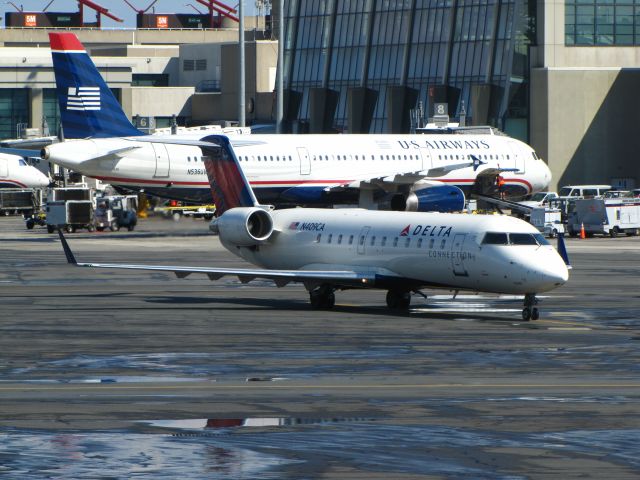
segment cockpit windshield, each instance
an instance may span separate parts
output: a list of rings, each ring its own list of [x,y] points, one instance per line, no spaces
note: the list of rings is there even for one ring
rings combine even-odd
[[[24,159],[20,159],[18,160],[19,166],[28,166],[28,165]]]
[[[541,233],[515,233],[493,232],[487,232],[481,244],[486,245],[536,245],[540,246],[545,245],[550,245]]]

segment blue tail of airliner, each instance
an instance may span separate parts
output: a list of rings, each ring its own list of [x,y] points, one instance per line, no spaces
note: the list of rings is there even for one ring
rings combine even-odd
[[[75,34],[64,31],[64,33],[49,33],[62,125],[65,138],[100,138],[138,136],[145,135],[134,127],[124,113],[120,105],[107,85]]]
[[[211,135],[201,139],[199,143],[204,155],[204,164],[211,188],[212,194],[216,208],[216,215],[219,216],[227,210],[238,207],[249,207],[260,206],[249,183],[243,172],[238,160],[228,138],[222,135]],[[209,147],[203,142],[210,142]]]

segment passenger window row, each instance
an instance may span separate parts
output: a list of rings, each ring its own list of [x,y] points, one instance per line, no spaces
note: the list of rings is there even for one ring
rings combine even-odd
[[[403,242],[400,237],[394,237],[391,245],[395,248],[399,247],[407,248],[411,247],[413,243],[411,237],[405,237]],[[388,237],[384,236],[379,238],[373,234],[369,239],[368,245],[372,247],[377,245],[381,247],[387,246]],[[422,248],[433,249],[435,246],[436,239],[430,239],[428,240],[420,238],[415,243],[415,248]],[[331,244],[342,245],[344,237],[340,233],[335,240],[335,242],[333,233],[330,233],[324,237],[327,244]],[[358,237],[358,246],[364,246],[366,242],[366,236],[362,235]],[[447,239],[443,238],[439,243],[439,249],[445,249]],[[316,237],[315,243],[321,243],[323,239],[323,234],[319,233]],[[352,245],[354,240],[354,235],[349,235],[347,245]]]

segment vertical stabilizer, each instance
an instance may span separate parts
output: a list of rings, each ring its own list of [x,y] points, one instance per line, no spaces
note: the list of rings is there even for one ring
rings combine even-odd
[[[100,138],[138,136],[145,135],[134,127],[124,113],[120,105],[107,85],[76,35],[68,32],[49,33],[60,113],[65,138]]]
[[[559,254],[563,260],[566,265],[568,269],[571,269],[572,267],[570,263],[563,236],[562,234],[558,234],[557,239],[557,250]]]
[[[200,145],[204,155],[204,163],[216,208],[216,215],[219,216],[229,209],[239,207],[249,207],[260,206],[244,174],[228,138],[222,135],[211,135],[203,138],[201,142],[211,142],[211,147]]]

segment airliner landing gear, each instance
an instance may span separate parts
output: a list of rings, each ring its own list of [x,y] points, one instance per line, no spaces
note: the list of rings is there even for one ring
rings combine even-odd
[[[526,294],[524,300],[524,307],[522,311],[522,317],[524,321],[535,320],[539,319],[539,312],[537,307],[534,306],[539,302],[535,294]]]
[[[335,303],[335,297],[333,288],[329,285],[323,285],[310,291],[310,302],[313,309],[330,309],[334,307]]]
[[[406,310],[409,308],[411,300],[411,292],[404,290],[388,290],[386,297],[386,301],[387,305],[390,309],[401,310]]]

